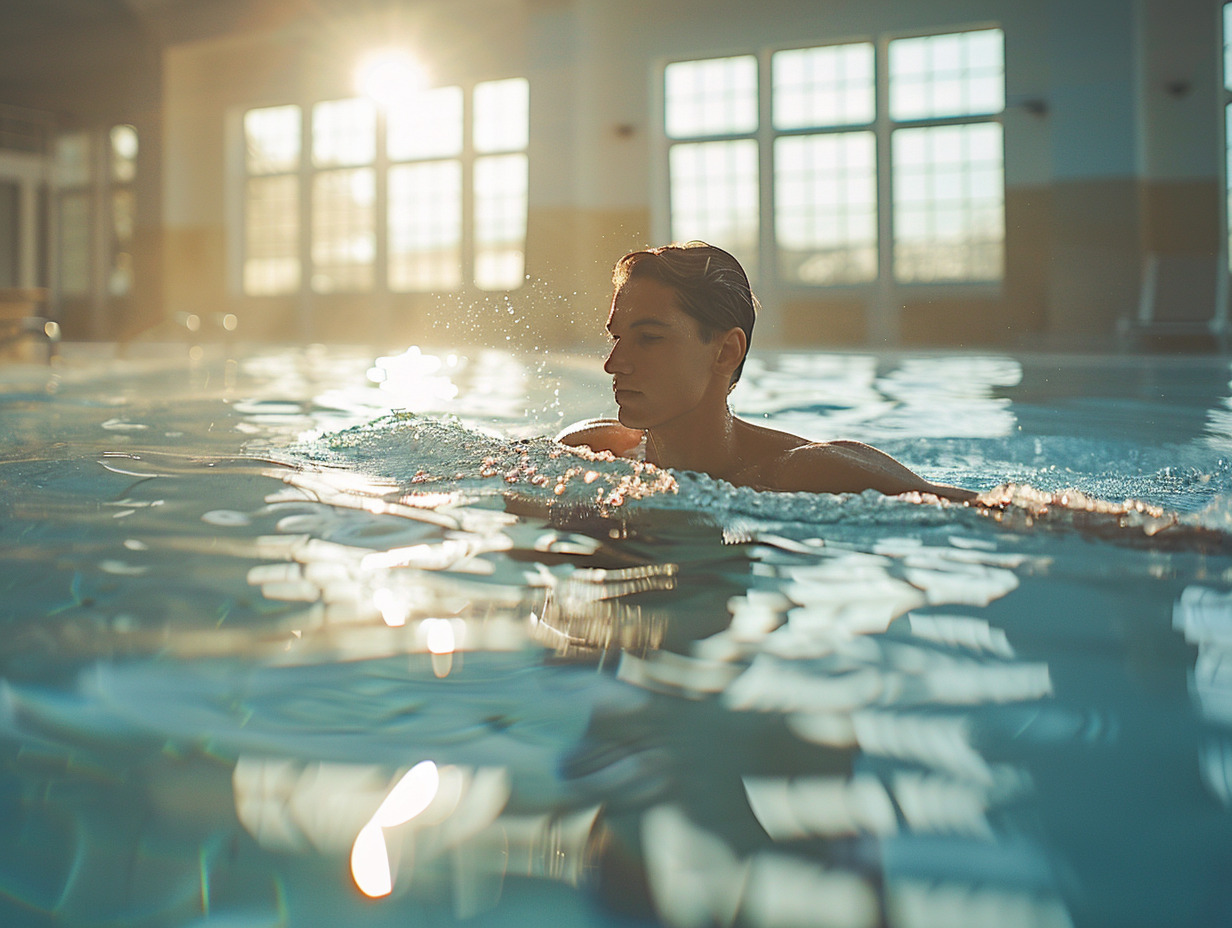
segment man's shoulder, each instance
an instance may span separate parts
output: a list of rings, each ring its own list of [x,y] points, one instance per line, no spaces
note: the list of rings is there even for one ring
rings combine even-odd
[[[774,459],[771,466],[778,481],[790,484],[816,484],[820,475],[817,468],[824,468],[823,473],[844,472],[859,468],[865,460],[866,450],[872,451],[870,447],[861,443],[842,440],[836,441],[802,441],[785,448]]]
[[[858,493],[872,488],[888,496],[911,492],[925,493],[963,502],[975,499],[976,495],[973,491],[927,481],[883,451],[865,443],[851,440],[834,440],[822,442],[807,442],[790,449],[775,462],[775,481],[780,489],[838,493]]]
[[[617,456],[624,456],[633,451],[642,441],[643,434],[641,430],[628,428],[615,419],[603,418],[592,418],[573,423],[555,436],[555,441],[572,446],[583,446],[597,452],[607,451]]]
[[[871,446],[861,442],[848,440],[810,441],[801,439],[796,443],[784,448],[768,462],[764,470],[765,485],[770,488],[788,491],[825,492],[860,492],[875,487],[885,492],[899,492],[907,488],[905,484],[886,480],[886,464],[892,460]]]

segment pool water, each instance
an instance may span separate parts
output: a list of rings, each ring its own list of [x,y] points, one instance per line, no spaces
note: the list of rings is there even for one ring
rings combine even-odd
[[[482,350],[267,349],[190,358],[179,349],[116,354],[66,345],[59,367],[0,367],[0,925],[626,925],[711,926],[1215,925],[1232,923],[1232,609],[1232,374],[1227,358],[784,352],[752,358],[732,400],[739,414],[815,439],[842,437],[872,441],[930,478],[982,490],[986,505],[966,507],[925,499],[764,493],[563,449],[543,437],[612,406],[600,358]]]

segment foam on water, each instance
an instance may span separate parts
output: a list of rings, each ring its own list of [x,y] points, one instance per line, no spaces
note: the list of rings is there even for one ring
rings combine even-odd
[[[1166,465],[1157,472],[1132,475],[1108,471],[1109,446],[1085,447],[1072,438],[1049,443],[1059,452],[1067,452],[1068,467],[1027,473],[1036,484],[1007,482],[985,489],[977,506],[960,506],[926,496],[887,497],[873,491],[862,494],[772,493],[734,487],[701,473],[664,471],[647,464],[563,447],[545,438],[509,441],[465,427],[456,420],[424,417],[402,412],[307,442],[286,458],[343,468],[395,481],[407,496],[430,502],[429,492],[441,501],[494,497],[519,499],[525,506],[590,508],[599,514],[633,520],[639,511],[662,510],[702,515],[724,529],[739,524],[743,530],[828,532],[832,538],[852,538],[873,527],[921,528],[946,524],[976,529],[983,522],[1022,529],[1083,531],[1092,536],[1129,543],[1225,548],[1232,542],[1222,537],[1228,527],[1228,465],[1221,459],[1209,474],[1195,466]],[[962,448],[934,448],[922,463],[931,476],[974,477],[945,462],[961,457],[980,460],[985,484],[993,453],[1014,453],[999,439],[995,450],[970,438]],[[1191,514],[1154,502],[1158,498],[1190,508],[1200,500],[1206,506]],[[1040,439],[1030,440],[1035,456],[1049,456]],[[1176,452],[1158,451],[1160,459]]]

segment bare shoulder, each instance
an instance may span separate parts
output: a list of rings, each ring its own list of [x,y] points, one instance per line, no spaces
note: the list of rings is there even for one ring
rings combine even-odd
[[[928,481],[886,453],[862,442],[845,440],[823,442],[806,442],[791,448],[775,460],[768,475],[771,490],[840,493],[857,493],[872,489],[887,495],[896,495],[913,492],[930,494],[957,501],[973,500],[976,495],[973,491]]]
[[[642,440],[643,434],[641,430],[628,428],[615,419],[601,418],[593,418],[573,423],[555,436],[555,441],[574,447],[586,447],[595,452],[607,451],[617,456],[625,456],[634,450]]]

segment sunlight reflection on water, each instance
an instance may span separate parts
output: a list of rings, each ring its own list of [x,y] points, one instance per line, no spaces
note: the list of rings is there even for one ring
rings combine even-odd
[[[1028,357],[790,353],[754,359],[732,401],[740,412],[808,436],[874,439],[930,474],[985,489],[1017,481],[999,518],[932,501],[738,491],[708,478],[571,454],[540,437],[611,405],[597,361],[418,348],[379,356],[317,348],[179,367],[65,369],[55,391],[2,391],[0,567],[7,591],[0,688],[0,794],[14,824],[0,857],[0,915],[36,913],[34,924],[187,923],[256,918],[286,924],[387,924],[390,917],[541,923],[546,904],[562,924],[918,925],[1215,924],[1232,906],[1218,863],[1232,858],[1232,720],[1225,658],[1232,625],[1232,549],[1220,543],[1232,510],[1221,428],[1229,405],[1227,363],[1064,361]],[[1164,507],[1095,505],[1115,489]]]

